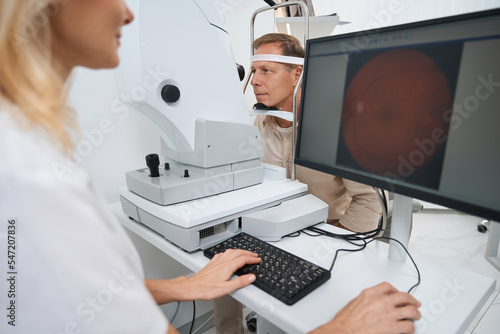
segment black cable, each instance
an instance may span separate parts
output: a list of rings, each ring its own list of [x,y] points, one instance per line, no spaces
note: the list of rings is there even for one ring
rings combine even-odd
[[[273,1],[271,0],[270,0],[263,0],[272,7],[273,6],[277,4]]]
[[[411,293],[412,290],[419,285],[421,281],[421,277],[419,269],[411,255],[405,246],[398,240],[393,238],[387,237],[378,237],[367,243],[369,243],[377,239],[386,239],[394,241],[398,243],[404,249],[406,253],[409,257],[413,264],[416,270],[417,274],[417,283],[412,286],[408,291],[408,293]]]
[[[412,286],[408,291],[409,294],[415,287],[419,285],[421,281],[421,277],[420,272],[415,262],[406,247],[399,241],[393,238],[387,237],[376,237],[370,238],[366,236],[362,237],[363,233],[343,234],[337,234],[327,231],[321,229],[316,227],[309,227],[301,231],[308,235],[312,237],[324,236],[343,240],[359,247],[355,249],[337,249],[333,260],[329,270],[332,271],[335,263],[337,259],[339,252],[343,251],[348,252],[355,252],[360,251],[366,248],[368,244],[378,239],[385,239],[392,240],[398,243],[405,251],[409,257],[415,268],[417,273],[417,283]],[[353,241],[361,241],[364,243],[358,244]],[[311,234],[306,231],[311,231],[317,234]],[[379,227],[376,231],[380,231],[380,225]],[[374,231],[370,231],[365,233],[370,233]]]
[[[379,223],[378,227],[375,229],[370,231],[364,232],[355,233],[339,234],[323,230],[317,227],[309,227],[305,229],[311,231],[312,231],[317,233],[321,235],[324,235],[329,237],[342,239],[345,240],[357,240],[370,239],[377,236],[380,233],[381,229],[381,224]]]
[[[341,234],[337,234],[315,227],[309,227],[301,231],[309,236],[314,237],[324,236],[327,237],[339,239],[346,241],[359,247],[355,249],[337,249],[332,263],[329,270],[331,272],[336,261],[338,255],[340,251],[354,252],[359,251],[365,248],[367,243],[364,238],[353,236],[353,234],[347,234],[343,235]],[[362,241],[364,244],[358,244],[353,241]],[[310,234],[308,231],[313,232],[317,234]]]
[[[296,231],[282,237],[282,238],[291,237],[299,237],[301,233],[301,231]]]
[[[316,234],[314,235],[307,232],[307,230],[310,228],[306,228],[300,231],[300,232],[312,237],[317,237],[322,235],[324,234]]]
[[[385,209],[386,213],[388,209],[388,207],[387,200],[385,192],[383,189],[381,189],[373,187],[373,189],[377,192],[381,193],[382,199],[383,197],[383,202]]]
[[[385,192],[384,190],[379,188],[373,187],[373,188],[376,193],[381,206],[383,206],[382,211],[381,217],[380,217],[378,225],[379,231],[384,231],[380,234],[384,234],[382,233],[386,231],[383,228],[386,223],[387,223],[388,215],[388,204]]]
[[[192,334],[192,332],[195,320],[196,313],[196,309],[195,302],[193,299],[193,315],[190,328],[189,333],[190,334]]]
[[[305,228],[307,229],[303,229],[301,232],[311,237],[317,237],[324,236],[334,238],[338,238],[346,241],[356,246],[363,246],[359,244],[357,244],[353,240],[347,238],[345,239],[337,236],[340,236],[320,229],[315,229]],[[317,234],[312,234],[307,231],[307,230],[311,231],[316,233]]]
[[[386,212],[388,211],[388,201],[384,190],[382,189],[381,191],[385,208]]]
[[[366,240],[364,244],[359,247],[361,248],[353,249],[337,249],[337,252],[336,250],[335,255],[331,265],[329,269],[330,273],[332,271],[338,255],[340,251],[353,252],[354,252],[360,251],[366,248],[367,243]]]
[[[178,313],[180,306],[180,302],[177,302],[177,305],[176,310],[173,316],[170,321],[170,323],[173,323],[176,317],[176,316]]]

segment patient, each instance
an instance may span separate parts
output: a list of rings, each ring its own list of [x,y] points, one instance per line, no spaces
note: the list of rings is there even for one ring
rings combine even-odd
[[[374,189],[370,186],[324,173],[300,166],[296,166],[296,179],[308,185],[308,191],[325,202],[329,205],[328,222],[335,225],[357,232],[366,232],[377,228],[381,213],[380,203]],[[302,70],[302,65],[283,63],[278,60],[268,61],[253,61],[251,69],[253,74],[251,82],[257,102],[281,110],[292,112],[293,108],[293,95]],[[292,122],[274,116],[264,115],[257,115],[254,124],[259,128],[263,143],[264,155],[261,161],[287,168],[287,177],[291,177],[292,143]],[[302,60],[304,56],[304,50],[296,38],[287,34],[271,33],[254,40],[255,55],[278,55],[292,57]]]

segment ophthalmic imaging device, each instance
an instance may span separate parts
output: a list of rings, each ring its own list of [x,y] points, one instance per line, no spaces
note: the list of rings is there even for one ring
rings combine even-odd
[[[500,9],[307,40],[295,161],[299,165],[395,192],[391,232],[403,244],[408,242],[411,224],[411,197],[442,205],[491,220],[489,261],[498,268],[498,246],[500,239],[500,158],[498,129],[500,97]],[[251,125],[224,21],[217,0],[127,0],[137,19],[127,28],[120,51],[121,64],[117,72],[119,93],[122,100],[147,116],[155,125],[162,141],[160,157],[153,153],[126,175],[127,186],[120,189],[121,210],[125,213],[122,224],[191,270],[200,270],[208,260],[203,254],[241,231],[268,242],[327,220],[327,204],[307,193],[307,185],[285,178],[283,168],[261,164],[262,146],[258,129]],[[415,323],[418,333],[464,332],[494,290],[496,280],[415,254],[416,262],[407,260],[403,248],[373,242],[373,251],[355,252],[332,277],[310,295],[292,306],[277,302],[272,294],[246,288],[236,291],[233,296],[258,314],[267,314],[268,322],[290,333],[305,333],[326,322],[364,287],[389,279],[399,291],[411,284],[410,290],[422,303],[422,319]],[[278,247],[305,259],[314,258],[317,265],[333,265],[329,256],[319,256],[318,250],[326,252],[344,250],[345,240],[311,238],[305,233],[297,238],[284,238]],[[323,232],[339,230],[324,223]],[[422,272],[415,283],[414,268]]]
[[[221,241],[242,230],[265,240],[279,240],[282,236],[311,225],[326,221],[328,208],[324,202],[307,193],[307,185],[285,178],[284,168],[260,164],[263,153],[259,130],[250,121],[228,35],[218,1],[133,0],[128,2],[137,17],[124,34],[120,51],[121,64],[117,73],[119,95],[123,102],[142,112],[153,122],[161,136],[161,158],[155,154],[147,155],[145,167],[125,173],[127,186],[119,190],[123,211],[132,218],[146,225],[186,251],[193,251]]]

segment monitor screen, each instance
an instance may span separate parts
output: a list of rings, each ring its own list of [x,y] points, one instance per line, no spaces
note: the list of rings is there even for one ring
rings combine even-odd
[[[500,9],[486,11],[366,31],[314,39],[307,41],[295,161],[296,164],[455,209],[500,222]]]

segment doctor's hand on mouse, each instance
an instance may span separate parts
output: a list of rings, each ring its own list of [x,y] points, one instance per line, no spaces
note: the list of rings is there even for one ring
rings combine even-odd
[[[360,295],[347,304],[344,308],[337,313],[333,320],[311,332],[309,334],[337,333],[341,334],[346,333],[354,333],[359,334],[368,333],[372,334],[401,333],[414,333],[415,329],[413,321],[422,318],[418,309],[422,304],[408,293],[399,291],[387,282],[385,282],[364,290],[360,294]]]

